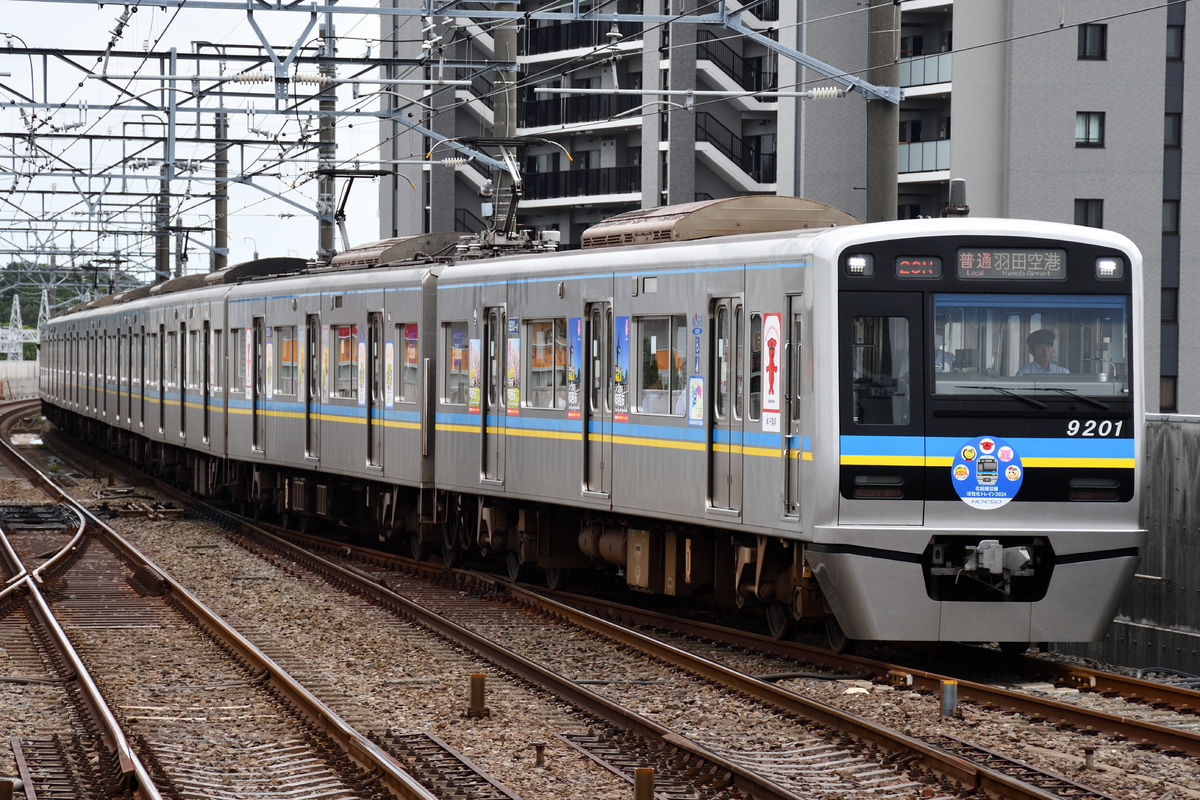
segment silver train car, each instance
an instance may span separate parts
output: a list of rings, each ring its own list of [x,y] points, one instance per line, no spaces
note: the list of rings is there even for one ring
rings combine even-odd
[[[655,212],[598,229],[590,249],[483,259],[426,257],[453,239],[387,242],[322,269],[273,258],[95,301],[52,320],[42,334],[41,385],[45,415],[57,425],[194,491],[304,526],[316,521],[375,539],[401,541],[420,557],[437,547],[449,563],[467,551],[496,553],[514,577],[536,566],[551,585],[562,585],[574,570],[603,568],[637,590],[765,609],[772,633],[784,635],[795,620],[825,620],[836,643],[857,639],[1027,642],[1096,640],[1103,636],[1147,541],[1138,516],[1143,424],[1141,255],[1127,238],[1102,230],[1038,222],[966,218],[838,225],[693,239],[677,215]]]

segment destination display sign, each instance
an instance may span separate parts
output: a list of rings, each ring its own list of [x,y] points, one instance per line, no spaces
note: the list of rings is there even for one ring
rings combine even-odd
[[[985,249],[965,248],[959,250],[957,256],[957,276],[962,279],[1005,280],[1066,280],[1066,252],[1061,249]]]
[[[935,256],[930,257],[898,257],[895,262],[895,275],[900,278],[942,278],[942,258]]]

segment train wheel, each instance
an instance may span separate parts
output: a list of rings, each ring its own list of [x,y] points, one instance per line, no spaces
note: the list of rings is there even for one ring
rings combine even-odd
[[[826,636],[829,649],[836,653],[850,653],[855,649],[857,642],[846,635],[837,620],[835,616],[831,615],[826,618]]]
[[[1004,655],[1012,657],[1019,656],[1025,653],[1029,648],[1029,642],[999,642],[999,649]]]
[[[786,607],[782,603],[776,602],[768,605],[766,614],[769,633],[774,640],[782,640],[789,637],[794,629],[793,620]]]
[[[419,561],[427,561],[430,555],[430,543],[422,541],[421,536],[419,531],[412,531],[409,536],[410,553],[412,558]]]
[[[569,570],[564,568],[550,567],[545,568],[545,581],[548,588],[555,591],[563,589],[567,585],[569,574]]]
[[[518,553],[511,550],[507,552],[506,561],[508,577],[514,583],[519,581],[522,577],[523,571],[523,564]]]
[[[442,558],[444,563],[447,568],[453,568],[459,564],[463,552],[453,545],[444,541],[442,549]]]

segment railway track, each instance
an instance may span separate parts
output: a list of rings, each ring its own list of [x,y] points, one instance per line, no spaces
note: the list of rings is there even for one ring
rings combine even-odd
[[[343,557],[350,553],[360,559],[330,579],[344,585],[354,585],[354,592],[369,593],[376,589],[401,589],[418,596],[421,590],[403,584],[408,574],[414,571],[441,571],[441,566],[417,564],[355,549],[346,545],[306,539],[307,546],[320,548]],[[730,750],[722,753],[719,746],[712,744],[693,756],[681,757],[679,745],[681,740],[662,739],[663,744],[657,745],[643,731],[639,748],[648,752],[659,751],[668,752],[664,764],[672,764],[692,758],[699,759],[689,770],[698,774],[704,773],[709,775],[709,786],[735,786],[735,791],[743,788],[737,782],[735,768],[744,768],[748,771],[768,772],[778,766],[764,767],[761,762],[752,768],[746,765],[755,759],[744,751]],[[1063,796],[1058,789],[1039,789],[1032,785],[1038,780],[1031,780],[1028,773],[1021,779],[1005,776],[1001,770],[978,766],[988,762],[981,749],[974,757],[959,755],[950,757],[949,761],[956,763],[950,776],[966,785],[979,786],[987,791],[1005,796],[1027,796],[1034,797]],[[889,750],[878,762],[885,767],[897,763],[907,766],[918,763],[925,767],[925,762],[919,759],[941,758],[947,755],[945,748],[926,746],[927,750],[939,751],[932,756],[927,754],[914,758],[911,752],[894,757]],[[448,609],[458,604],[463,609],[468,609],[471,604],[464,599],[464,591],[468,593],[479,592],[479,588],[465,589],[458,587],[450,587],[445,602]],[[524,627],[523,623],[514,623],[515,617],[510,606],[505,610],[492,609],[485,617],[494,617],[500,620],[499,625]],[[507,587],[501,587],[493,579],[489,578],[474,586],[483,586],[488,593],[518,592]],[[1075,787],[1069,796],[1083,796],[1106,797],[1102,792],[1087,789],[1080,784],[1067,781]],[[1063,786],[1062,776],[1050,775],[1037,779],[1045,782],[1045,786]],[[264,552],[282,553],[277,542],[261,545]],[[892,674],[891,680],[910,680],[915,684],[918,679],[925,680],[926,675],[906,677]],[[764,638],[760,644],[768,649],[772,646],[782,646]],[[846,662],[854,665],[850,667],[841,667],[858,671],[862,669],[861,662]],[[838,734],[843,740],[856,739],[858,735]],[[479,603],[475,601],[475,611],[462,611],[469,615],[477,615]],[[376,602],[393,603],[395,599],[386,597],[381,600],[377,598]],[[691,634],[713,638],[715,634],[711,631],[704,634]],[[618,616],[625,612],[608,610],[609,615]],[[796,772],[785,763],[782,772]],[[876,751],[887,751],[887,747],[875,744]],[[558,615],[571,616],[558,610],[547,612]],[[293,554],[281,558],[289,561],[297,556]],[[804,747],[796,747],[794,752],[801,752]],[[895,673],[896,669],[893,665],[888,672]],[[575,683],[582,683],[587,679],[579,679]],[[968,761],[978,761],[973,767]],[[445,623],[435,623],[434,628]],[[795,658],[794,653],[786,657]],[[714,681],[712,677],[705,681]],[[964,775],[964,763],[967,769]],[[844,786],[837,791],[844,791]],[[792,710],[790,714],[798,714]],[[314,568],[327,569],[319,566]]]
[[[691,744],[695,773],[707,771],[714,781],[735,783],[756,775],[792,794],[811,795],[813,786],[823,785],[829,796],[888,796],[889,780],[897,797],[931,790],[955,797],[955,790],[910,780],[895,765],[933,769],[967,786],[1009,797],[1051,797],[1026,780],[1017,780],[996,771],[976,768],[962,759],[824,707],[780,694],[772,702],[783,707],[791,726],[790,737],[774,737],[775,741],[791,741],[787,749],[738,746],[720,742],[716,735],[706,741],[672,731],[658,734],[653,723],[612,720],[614,727],[631,727],[644,738],[637,750],[653,750]],[[489,642],[504,641],[509,644],[541,623],[548,631],[542,635],[562,650],[573,650],[576,637],[548,615],[520,615],[509,603],[483,601],[480,595],[499,594],[501,588],[490,578],[477,578],[478,584],[441,586],[410,576],[405,570],[427,571],[430,567],[376,555],[371,563],[360,562],[349,569],[309,561],[310,568],[325,570],[332,580],[354,586],[357,592],[402,596],[451,620],[426,619],[426,623],[454,633],[465,646],[485,648],[491,658],[516,671],[523,658],[520,654],[506,654],[492,644],[481,644],[456,630],[455,620],[478,630]],[[605,682],[619,684],[624,695],[636,684],[648,685],[651,693],[700,694],[710,683],[733,682],[743,693],[744,677],[716,670],[712,674],[651,678],[646,676]],[[601,717],[614,712],[603,696],[588,699],[581,690],[588,680],[542,653],[526,654],[529,660],[548,661],[554,672],[525,672],[528,678],[551,686],[559,673],[570,676],[565,685],[554,684],[554,691],[572,697],[573,702]],[[279,554],[289,551],[288,560],[305,557],[284,548],[281,541],[259,534],[260,548]],[[818,727],[830,730],[810,734],[809,739],[795,723],[796,717],[818,718]],[[308,539],[331,554],[345,554],[351,547]],[[748,787],[742,782],[740,789],[759,797],[772,790],[768,786]],[[1051,785],[1060,785],[1061,776],[1046,776]],[[715,705],[738,705],[728,697]],[[666,759],[669,764],[679,760],[677,752]],[[668,667],[668,673],[679,671],[679,664]],[[771,739],[770,734],[760,729],[760,736]],[[694,661],[683,668],[695,671]]]
[[[30,542],[16,534],[24,554],[19,556],[5,536],[0,551],[12,577],[0,598],[6,629],[26,621],[34,623],[33,643],[42,661],[54,665],[50,675],[29,677],[61,685],[76,709],[68,737],[13,737],[12,754],[28,797],[52,796],[64,786],[77,797],[109,797],[126,793],[141,798],[279,796],[295,792],[337,800],[397,796],[422,800],[435,800],[392,759],[336,717],[256,649],[152,565],[84,507],[57,490],[51,480],[10,449],[6,456],[79,519],[79,528],[67,544],[30,572]],[[39,515],[12,513],[20,524]]]

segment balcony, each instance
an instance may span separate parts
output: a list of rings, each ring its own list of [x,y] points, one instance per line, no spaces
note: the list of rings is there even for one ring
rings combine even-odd
[[[940,54],[903,59],[900,62],[900,87],[913,87],[952,82],[951,70],[952,58],[952,53],[942,53]]]
[[[950,169],[950,139],[923,142],[900,143],[898,151],[898,173],[930,172]]]
[[[518,126],[524,128],[535,128],[579,123],[604,121],[640,105],[641,97],[632,94],[606,95],[566,95],[544,100],[518,102]]]
[[[525,174],[524,198],[530,200],[603,195],[641,193],[641,165]]]
[[[522,38],[523,48],[522,55],[535,55],[550,54],[573,49],[607,47],[612,43],[608,36],[613,23],[601,22],[568,22],[534,27],[526,27]],[[617,26],[622,39],[641,36],[642,24],[634,22],[619,22]]]

